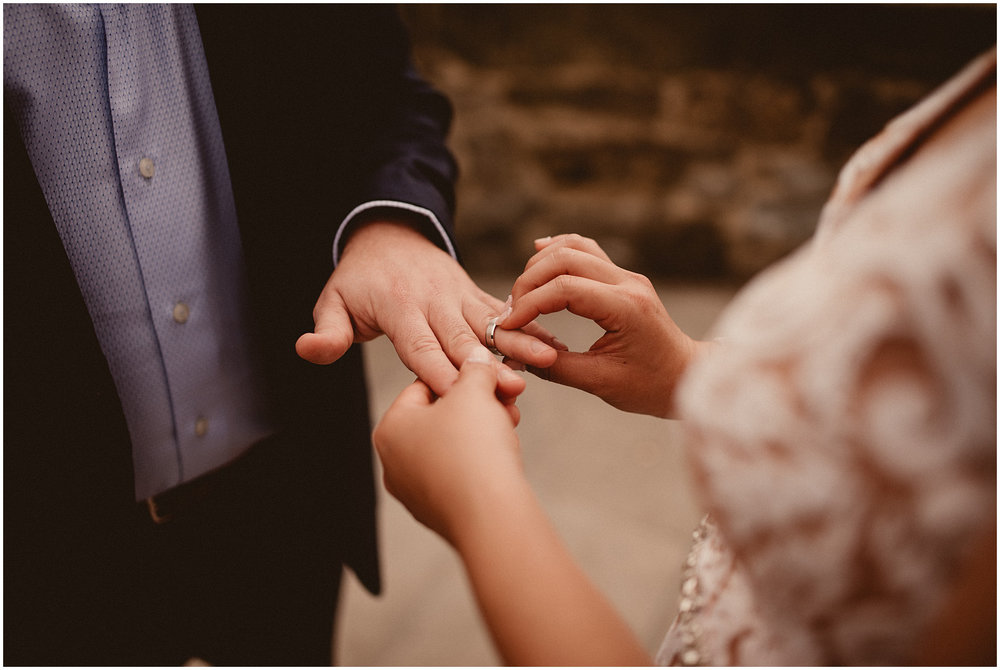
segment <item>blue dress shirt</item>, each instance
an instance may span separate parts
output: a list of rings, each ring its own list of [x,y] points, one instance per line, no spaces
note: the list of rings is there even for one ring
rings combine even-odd
[[[31,161],[80,286],[119,395],[132,441],[136,500],[148,498],[227,463],[273,431],[264,400],[262,375],[248,333],[252,333],[240,240],[224,146],[194,11],[187,5],[4,5],[4,83],[9,105],[18,119]],[[333,244],[335,258],[343,232],[355,215],[371,207],[395,206],[422,214],[437,228],[453,257],[450,240],[433,213],[406,203],[378,202],[361,204],[343,221]]]

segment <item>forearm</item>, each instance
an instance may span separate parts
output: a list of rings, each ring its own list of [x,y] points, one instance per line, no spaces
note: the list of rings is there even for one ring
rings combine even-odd
[[[405,203],[423,215],[431,217],[447,236],[453,237],[454,186],[458,173],[457,164],[446,143],[452,115],[450,102],[421,78],[407,61],[397,70],[386,74],[386,83],[379,96],[373,98],[368,120],[357,144],[358,203]]]
[[[630,666],[650,664],[651,659],[617,613],[576,564],[542,510],[526,482],[515,491],[506,491],[494,498],[486,491],[479,506],[470,510],[468,522],[454,535],[454,543],[461,556],[484,617],[504,662],[511,665]]]

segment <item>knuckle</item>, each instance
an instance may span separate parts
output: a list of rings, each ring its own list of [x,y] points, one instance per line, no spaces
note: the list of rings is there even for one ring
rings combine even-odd
[[[592,254],[599,251],[600,247],[596,240],[593,238],[574,233],[572,235],[571,244],[574,248],[582,250]]]
[[[413,327],[403,332],[394,344],[405,364],[441,349],[437,339],[433,334]]]
[[[572,289],[573,283],[572,279],[567,275],[559,275],[553,279],[553,283],[556,289],[561,293],[566,293]]]
[[[570,247],[566,246],[560,246],[552,251],[549,257],[552,261],[557,261],[565,259],[573,254],[575,250]]]
[[[622,286],[623,292],[630,303],[637,306],[644,306],[659,302],[654,286],[648,278],[642,275],[631,272],[628,281]]]
[[[634,272],[630,272],[630,277],[641,289],[646,291],[654,289],[654,286],[652,282],[647,276]]]
[[[568,246],[563,246],[553,251],[549,258],[549,262],[555,266],[561,272],[568,272],[575,260],[581,255],[581,251],[575,248]]]
[[[445,343],[448,351],[459,351],[468,346],[484,344],[478,338],[474,337],[468,332],[464,330],[450,332]],[[483,329],[483,337],[485,341],[485,326]]]
[[[647,293],[633,290],[626,290],[624,294],[630,309],[641,313],[647,313],[654,307]]]
[[[411,351],[418,356],[434,352],[440,349],[440,344],[436,337],[430,334],[419,333],[410,336],[409,340]]]

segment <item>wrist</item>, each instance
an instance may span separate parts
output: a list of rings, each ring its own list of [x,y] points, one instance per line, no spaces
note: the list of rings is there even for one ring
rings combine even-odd
[[[675,349],[678,353],[675,358],[670,372],[663,377],[667,382],[667,388],[664,395],[666,402],[661,418],[672,419],[680,419],[676,402],[676,393],[681,384],[684,377],[693,364],[704,355],[706,351],[714,346],[713,342],[700,341],[683,334],[683,343]]]
[[[392,240],[421,239],[430,243],[422,234],[417,224],[402,217],[397,218],[389,217],[380,217],[376,218],[367,218],[353,223],[345,232],[342,242],[341,260],[345,259],[351,249],[376,244],[383,244]]]
[[[505,542],[502,538],[518,536],[527,531],[541,512],[533,491],[521,472],[515,476],[506,477],[491,476],[488,482],[476,487],[468,497],[468,502],[458,508],[449,523],[449,542],[464,560],[483,552],[490,553],[498,542]]]
[[[420,239],[439,248],[457,260],[457,255],[450,237],[433,212],[404,202],[381,201],[356,208],[341,225],[335,237],[334,247],[334,261],[337,265],[346,252],[348,243],[354,236],[379,238],[379,234],[387,230],[412,231],[415,239]]]

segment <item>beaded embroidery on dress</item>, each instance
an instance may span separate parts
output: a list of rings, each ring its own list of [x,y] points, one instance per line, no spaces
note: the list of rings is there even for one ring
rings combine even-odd
[[[693,473],[710,516],[698,531],[682,584],[682,609],[656,657],[660,664],[770,665],[907,665],[924,632],[932,625],[971,545],[995,527],[996,496],[996,50],[981,57],[858,152],[845,167],[813,241],[753,281],[737,297],[714,329],[726,344],[694,364],[677,391]]]

